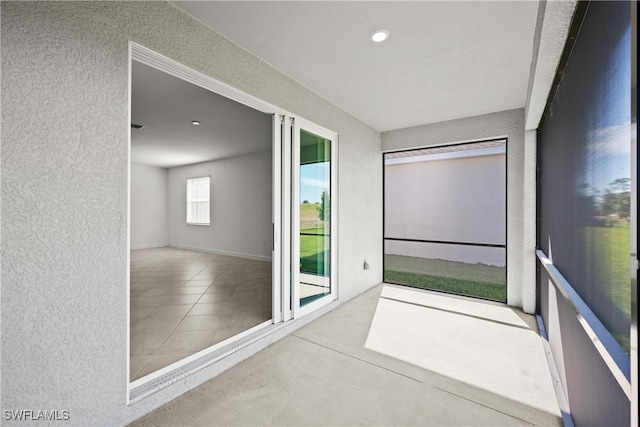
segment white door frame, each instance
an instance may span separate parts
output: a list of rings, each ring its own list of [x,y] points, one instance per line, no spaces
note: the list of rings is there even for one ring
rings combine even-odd
[[[291,295],[296,288],[292,275],[293,270],[292,261],[299,252],[292,251],[292,244],[297,241],[299,246],[299,234],[292,234],[291,224],[297,224],[299,233],[299,210],[292,209],[292,196],[296,193],[292,175],[299,166],[299,156],[296,164],[293,155],[294,141],[294,115],[267,102],[261,100],[134,42],[129,42],[129,73],[132,61],[139,62],[257,110],[273,116],[272,135],[273,139],[272,176],[273,203],[272,208],[273,238],[272,265],[273,269],[272,320],[267,323],[275,324],[302,316],[337,299],[337,134],[300,118],[295,119],[304,129],[332,140],[331,153],[331,294],[300,309],[298,301]],[[179,362],[133,382],[128,378],[127,404],[137,401],[175,381],[211,362],[222,344],[227,345],[225,341],[186,358]],[[263,324],[237,335],[234,339],[241,340],[256,332]],[[128,250],[127,261],[127,302],[130,294],[130,261]],[[129,375],[130,329],[127,333],[127,376]],[[131,122],[131,73],[129,75],[129,122]],[[127,303],[127,325],[130,325],[130,307]],[[130,248],[130,237],[128,232],[127,248]],[[130,158],[131,139],[129,135],[129,154]],[[127,217],[130,222],[130,211]]]
[[[316,310],[321,307],[326,305],[337,299],[338,255],[338,178],[337,145],[338,135],[334,132],[301,118],[297,117],[294,119],[292,147],[292,181],[291,192],[292,216],[291,220],[292,238],[291,250],[292,296],[293,318],[300,317]],[[302,129],[331,141],[330,151],[331,155],[330,166],[330,198],[331,202],[330,217],[330,290],[329,294],[302,307],[300,305],[300,270],[299,266],[300,250],[300,133]]]
[[[292,219],[292,201],[291,197],[292,189],[292,126],[293,118],[289,115],[284,115],[282,118],[283,139],[282,137],[282,159],[283,163],[282,174],[283,195],[282,202],[282,239],[283,243],[282,248],[282,306],[283,320],[289,320],[293,318],[292,290],[293,285],[292,276],[292,239],[292,229],[290,226]]]
[[[282,322],[282,249],[288,246],[282,239],[282,223],[283,219],[281,202],[288,196],[282,184],[282,173],[284,169],[282,153],[284,142],[279,136],[281,132],[281,128],[275,119],[287,115],[286,111],[245,93],[237,89],[141,45],[133,42],[129,42],[129,63],[136,61],[203,88],[264,113],[270,114],[274,116],[272,155],[272,183],[273,201],[272,205],[273,241],[272,262],[273,270],[272,274],[273,296],[272,319],[267,323],[277,323]],[[131,391],[145,386],[158,378],[171,373],[175,368],[166,367],[134,382],[129,379],[129,391],[126,402],[131,403]],[[223,342],[202,351],[181,361],[185,365],[204,353],[214,353]],[[130,290],[129,272],[130,264],[129,254],[127,258],[127,301],[129,300]],[[255,327],[234,337],[240,339],[251,334]],[[127,356],[130,350],[130,330],[127,334]],[[127,312],[127,325],[130,324],[130,307],[128,303]],[[129,79],[129,101],[131,98],[131,73]],[[131,102],[129,102],[129,122],[131,122]],[[127,357],[127,373],[129,373],[129,355]],[[131,143],[129,134],[129,158]],[[126,247],[130,247],[130,235]],[[130,211],[126,217],[130,220]]]

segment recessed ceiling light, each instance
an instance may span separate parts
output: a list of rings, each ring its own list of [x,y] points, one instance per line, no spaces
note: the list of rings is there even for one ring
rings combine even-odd
[[[201,122],[196,120],[194,120],[190,123],[193,125],[197,126],[201,124]]]
[[[375,42],[381,42],[386,40],[389,36],[389,31],[385,29],[378,29],[371,34],[371,40]]]

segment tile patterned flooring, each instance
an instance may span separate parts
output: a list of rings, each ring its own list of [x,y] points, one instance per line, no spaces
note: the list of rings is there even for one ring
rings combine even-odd
[[[130,377],[133,381],[268,320],[272,318],[271,309],[272,294],[271,263],[267,262],[166,247],[131,251],[131,273],[130,310],[131,314]]]

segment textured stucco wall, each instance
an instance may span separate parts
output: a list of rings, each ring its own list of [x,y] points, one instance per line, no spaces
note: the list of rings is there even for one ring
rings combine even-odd
[[[195,20],[163,2],[2,2],[2,289],[1,410],[40,409],[69,410],[72,425],[123,425],[190,389],[269,343],[266,339],[131,406],[126,406],[127,380],[127,253],[128,41],[137,42],[259,98],[339,133],[340,215],[340,296],[343,301],[382,281],[382,191],[382,171],[379,134]],[[287,325],[270,339],[276,339],[314,316]],[[369,259],[372,269],[362,271],[362,258]]]
[[[515,109],[506,111],[386,132],[382,133],[382,147],[384,151],[398,150],[504,137],[508,137],[507,148],[507,303],[512,306],[524,308],[531,313],[535,308],[535,282],[524,280],[523,261],[525,226],[524,219],[524,193],[531,190],[524,187],[525,146],[524,109]],[[524,283],[534,289],[524,289]],[[528,300],[533,297],[533,302]]]
[[[169,169],[169,242],[171,246],[209,251],[222,254],[266,260],[271,260],[272,240],[272,187],[271,183],[272,171],[272,153],[270,151]],[[207,226],[195,226],[186,224],[186,179],[211,175],[211,224]],[[272,131],[270,126],[264,131],[268,134]]]
[[[506,155],[482,156],[389,165],[385,167],[385,193],[387,204],[385,208],[385,234],[390,237],[505,244],[506,199],[505,195]]]
[[[558,64],[564,48],[573,15],[577,4],[577,0],[565,0],[561,1],[540,1],[538,7],[538,14],[533,43],[533,50],[527,96],[527,100],[525,104],[526,130],[533,130],[537,129],[549,96],[552,85],[556,75]]]
[[[385,166],[385,194],[386,202],[384,213],[386,237],[416,239],[502,244],[506,244],[506,155],[478,156],[397,164]],[[494,248],[393,241],[385,241],[385,253],[425,258],[458,261],[473,264],[480,263],[502,267],[506,266],[505,250]]]
[[[536,180],[537,168],[537,132],[534,130],[526,130],[525,135],[523,181],[523,232],[522,243],[523,247],[522,264],[522,273],[523,277],[522,290],[523,294],[522,298],[523,310],[528,313],[535,313],[537,308],[536,305],[537,298],[536,291],[537,287],[536,282],[536,251],[537,231],[536,227],[537,223],[536,217],[537,213],[537,184]]]

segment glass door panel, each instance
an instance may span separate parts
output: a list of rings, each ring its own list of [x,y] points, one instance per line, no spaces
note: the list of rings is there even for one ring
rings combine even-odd
[[[336,206],[335,195],[336,181],[335,146],[337,135],[327,130],[301,119],[296,118],[294,122],[292,149],[292,251],[292,298],[294,317],[310,312],[334,299],[335,295],[336,253]]]
[[[330,293],[331,289],[330,271],[331,265],[331,230],[330,226],[331,182],[331,141],[301,129],[299,138],[300,148],[300,179],[299,183],[300,199],[299,237],[300,241],[299,267],[300,271],[300,306],[304,306]]]

